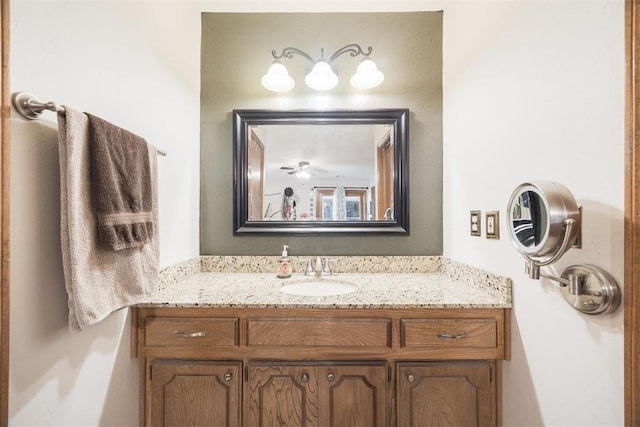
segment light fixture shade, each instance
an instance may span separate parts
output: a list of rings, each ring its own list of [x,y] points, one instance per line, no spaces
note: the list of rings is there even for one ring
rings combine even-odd
[[[355,74],[351,77],[350,82],[352,86],[357,89],[363,89],[361,90],[371,89],[381,84],[384,80],[384,74],[378,70],[376,64],[368,57],[361,61],[357,69]]]
[[[329,90],[337,86],[339,78],[333,71],[330,64],[323,60],[319,60],[314,66],[311,72],[306,75],[305,80],[306,85],[311,88],[317,90]]]
[[[278,61],[274,61],[266,74],[262,77],[261,82],[266,89],[276,92],[285,92],[290,90],[295,86],[295,82],[290,76],[285,66]]]
[[[310,173],[305,170],[301,170],[297,172],[296,173],[296,177],[300,179],[309,179],[311,175],[310,174]]]

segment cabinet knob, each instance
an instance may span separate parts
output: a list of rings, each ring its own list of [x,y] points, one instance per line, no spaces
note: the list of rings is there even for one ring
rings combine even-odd
[[[304,382],[308,382],[309,378],[308,374],[304,373],[301,376],[301,381]]]
[[[229,372],[224,375],[224,380],[226,381],[230,381],[234,378],[233,377],[232,373],[229,373]]]
[[[332,373],[329,373],[326,378],[330,382],[334,381],[335,377],[336,376]]]
[[[410,374],[407,375],[407,380],[412,383],[414,382],[416,378],[415,377],[414,375],[410,373]]]

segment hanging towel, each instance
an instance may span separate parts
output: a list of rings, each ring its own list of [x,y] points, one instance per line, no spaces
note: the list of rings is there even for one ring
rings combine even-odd
[[[105,120],[87,113],[89,121],[89,147],[90,183],[93,203],[98,223],[98,240],[103,248],[113,250],[142,246],[150,242],[153,237],[152,200],[151,182],[148,149],[146,141],[142,138]]]
[[[158,288],[158,273],[159,243],[158,227],[153,227],[153,239],[147,245],[114,251],[104,249],[98,245],[97,221],[93,211],[90,188],[89,155],[89,121],[87,115],[65,106],[65,113],[58,113],[58,120],[61,186],[61,241],[64,273],[69,307],[69,326],[72,331],[82,330],[98,322],[115,310],[141,302]],[[149,146],[148,150],[152,197],[152,220],[158,225],[156,148]]]

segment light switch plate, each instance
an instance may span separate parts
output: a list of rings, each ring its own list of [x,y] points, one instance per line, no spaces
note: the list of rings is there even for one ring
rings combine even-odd
[[[481,211],[477,210],[473,210],[471,211],[470,212],[470,232],[471,236],[481,236]]]

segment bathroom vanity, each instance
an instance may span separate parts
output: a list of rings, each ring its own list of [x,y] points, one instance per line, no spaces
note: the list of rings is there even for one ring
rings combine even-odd
[[[460,275],[437,259],[434,271],[409,273],[340,273],[319,279],[355,285],[359,290],[345,295],[313,296],[288,295],[279,290],[283,284],[316,280],[299,274],[287,280],[275,279],[275,274],[257,273],[199,272],[171,282],[147,303],[133,308],[133,351],[140,361],[141,425],[282,426],[413,426],[423,425],[495,426],[500,424],[500,360],[509,359],[510,280],[480,272],[474,280],[467,271]]]

